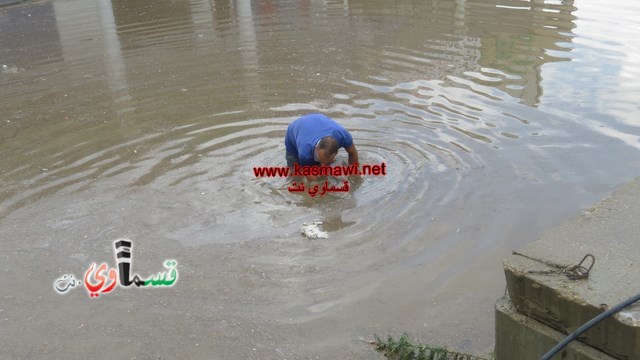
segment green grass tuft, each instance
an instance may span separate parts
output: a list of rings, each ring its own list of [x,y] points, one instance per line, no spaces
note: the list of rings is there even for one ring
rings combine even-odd
[[[410,342],[406,333],[397,340],[390,336],[388,336],[386,341],[382,340],[376,334],[375,341],[371,343],[390,360],[491,360],[485,358],[461,353],[438,347],[433,347],[423,344],[419,345],[415,345]]]

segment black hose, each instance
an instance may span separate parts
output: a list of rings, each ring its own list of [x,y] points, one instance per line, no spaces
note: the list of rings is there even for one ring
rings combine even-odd
[[[545,354],[542,356],[541,360],[550,360],[552,357],[580,335],[605,318],[619,311],[637,301],[640,300],[640,294],[637,294],[602,313],[592,319],[583,325],[574,332],[568,336]]]

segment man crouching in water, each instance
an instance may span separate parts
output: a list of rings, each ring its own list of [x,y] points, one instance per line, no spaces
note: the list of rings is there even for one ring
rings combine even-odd
[[[287,165],[292,168],[297,164],[300,166],[317,166],[321,165],[328,166],[333,163],[340,148],[345,148],[348,154],[348,161],[350,165],[358,163],[358,154],[351,135],[345,128],[327,116],[320,114],[308,114],[301,117],[289,124],[285,138],[286,154]],[[308,175],[309,180],[317,180],[318,176]]]

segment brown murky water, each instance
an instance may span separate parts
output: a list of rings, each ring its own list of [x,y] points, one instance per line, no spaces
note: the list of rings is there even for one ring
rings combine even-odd
[[[493,345],[493,303],[505,290],[500,260],[510,251],[536,239],[542,231],[585,208],[640,172],[640,42],[637,35],[638,4],[631,2],[609,6],[599,1],[320,1],[198,0],[191,1],[53,0],[0,7],[0,225],[0,251],[3,280],[0,301],[0,351],[2,358],[85,358],[374,359],[380,357],[365,340],[405,332],[422,341],[477,354],[487,353]],[[289,193],[285,179],[254,178],[252,166],[284,166],[283,138],[287,123],[312,110],[327,113],[351,130],[363,163],[387,163],[387,176],[367,177],[347,195],[314,199]],[[61,296],[51,286],[64,273],[81,278],[91,262],[115,264],[112,241],[124,237],[134,240],[132,268],[141,275],[161,271],[164,258],[178,260],[179,280],[171,289],[119,288],[96,299],[78,287]],[[323,220],[330,239],[309,241],[298,233],[303,221]]]

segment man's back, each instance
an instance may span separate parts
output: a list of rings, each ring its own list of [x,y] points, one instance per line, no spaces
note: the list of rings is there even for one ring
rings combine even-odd
[[[353,143],[352,137],[344,127],[325,115],[313,113],[305,115],[292,122],[288,127],[285,142],[286,150],[291,154],[298,157],[300,165],[315,165],[313,153],[314,146],[322,137],[331,136],[335,138],[340,146],[346,148],[350,147]]]

